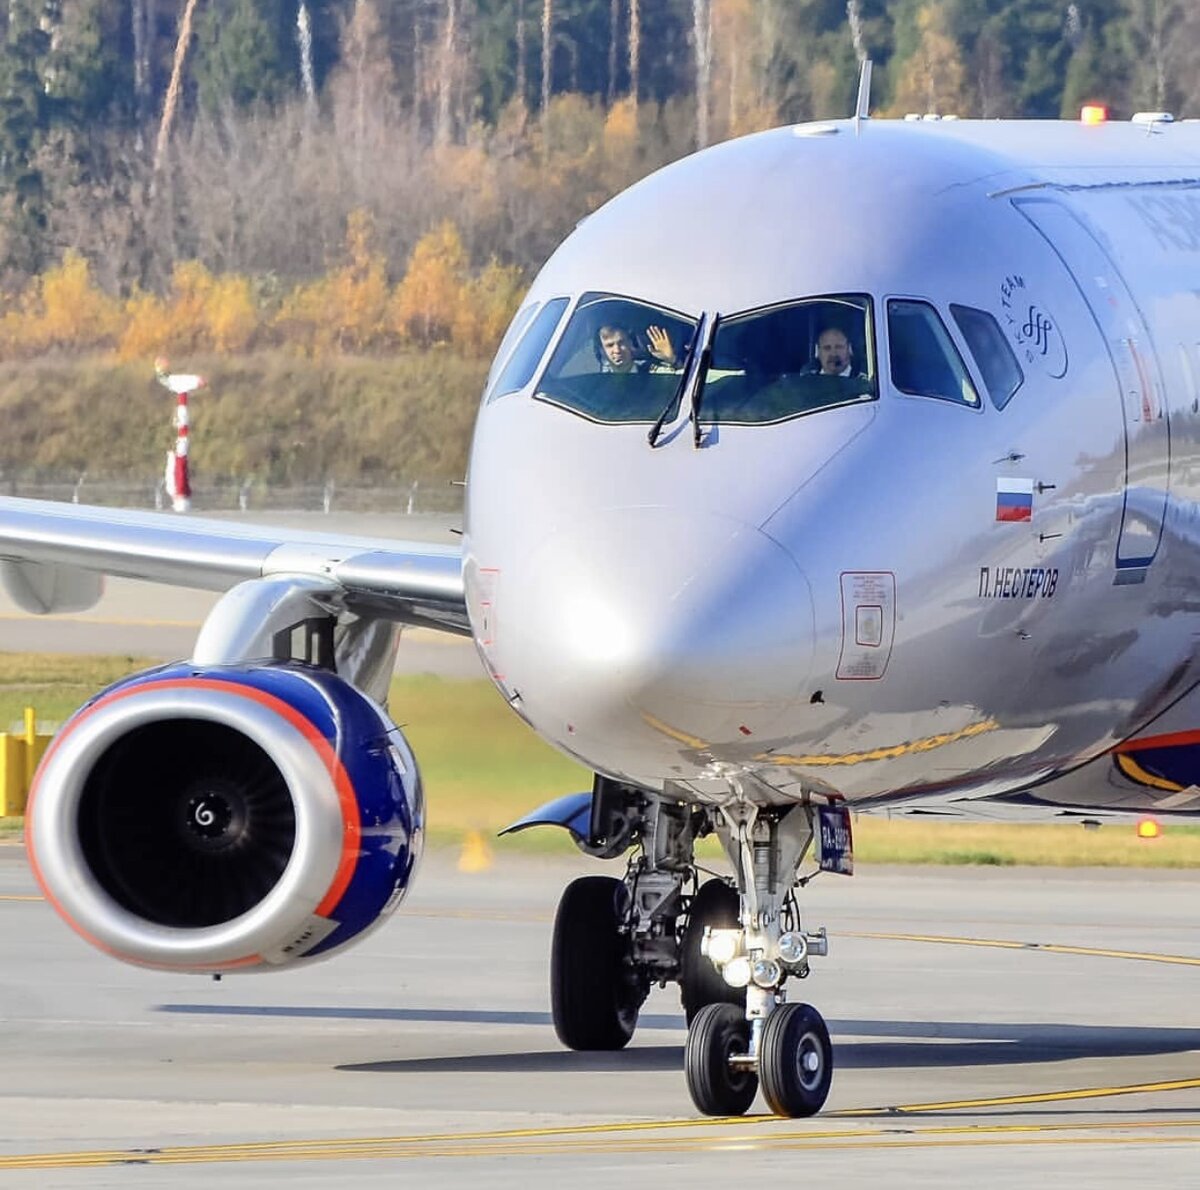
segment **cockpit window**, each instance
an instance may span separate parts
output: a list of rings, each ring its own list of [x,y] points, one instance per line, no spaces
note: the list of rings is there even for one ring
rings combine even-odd
[[[581,297],[538,384],[535,396],[601,422],[654,422],[681,389],[683,363],[696,328],[695,319],[644,302],[602,293],[586,293]]]
[[[530,324],[506,363],[487,397],[489,401],[524,388],[532,378],[556,329],[568,302],[568,298],[562,297],[548,301]]]
[[[484,388],[485,400],[491,396],[494,383],[513,346],[524,331],[541,305],[537,301],[526,305],[518,310],[508,327],[493,359]]]
[[[877,397],[870,299],[863,295],[845,295],[797,301],[721,318],[713,340],[710,364],[704,376],[700,418],[704,423],[751,424],[774,422],[828,407],[873,400]]]
[[[914,395],[940,398],[979,408],[979,397],[962,360],[939,315],[932,305],[919,301],[894,299],[888,301],[888,325],[892,382],[900,391]]]
[[[1022,384],[1024,377],[1018,361],[996,319],[988,312],[974,308],[951,304],[950,311],[977,365],[992,402],[996,409],[1003,409]]]

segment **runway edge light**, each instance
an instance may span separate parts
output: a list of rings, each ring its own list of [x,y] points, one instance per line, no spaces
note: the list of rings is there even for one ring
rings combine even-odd
[[[1157,821],[1152,818],[1143,818],[1138,821],[1136,828],[1137,838],[1145,840],[1151,840],[1159,838],[1162,833],[1162,829]]]

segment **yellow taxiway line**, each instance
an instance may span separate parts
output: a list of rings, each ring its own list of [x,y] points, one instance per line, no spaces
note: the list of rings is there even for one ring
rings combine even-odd
[[[1200,1144],[1200,1117],[1180,1120],[914,1126],[799,1127],[795,1121],[758,1116],[706,1119],[689,1119],[385,1137],[281,1141],[0,1156],[0,1170],[86,1168],[120,1165],[161,1165],[362,1159],[407,1160],[420,1158],[570,1155],[767,1149],[780,1148],[857,1148],[997,1145]]]
[[[895,1106],[837,1110],[824,1115],[839,1117],[859,1117],[883,1114],[896,1115],[958,1111],[976,1109],[1064,1102],[1109,1097],[1200,1089],[1200,1078],[1148,1083],[1107,1086],[1006,1096],[931,1102]]]
[[[943,936],[897,933],[843,931],[840,936],[871,940],[899,941],[1012,950],[1025,950],[1076,956],[1099,957],[1200,967],[1200,957],[1174,955],[1047,943],[986,939],[970,937]]]

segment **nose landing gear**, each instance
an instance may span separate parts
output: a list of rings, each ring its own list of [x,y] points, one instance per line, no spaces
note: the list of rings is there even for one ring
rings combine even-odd
[[[733,1115],[747,1112],[760,1086],[770,1110],[787,1117],[808,1117],[822,1109],[830,1090],[834,1061],[828,1029],[819,1012],[807,1003],[786,1003],[786,980],[808,977],[810,956],[827,954],[825,930],[809,934],[802,927],[796,895],[799,865],[816,837],[821,870],[852,872],[849,813],[833,805],[755,806],[740,796],[724,804],[703,806],[667,801],[630,789],[621,800],[612,795],[600,807],[619,808],[631,826],[603,856],[613,857],[631,843],[637,847],[623,880],[583,876],[564,891],[555,925],[551,967],[553,1022],[561,1042],[575,1050],[618,1050],[628,1044],[651,984],[678,981],[689,1028],[685,1054],[686,1083],[695,1106],[706,1115]],[[720,879],[708,880],[689,899],[684,890],[696,877],[694,841],[715,829],[733,867],[736,886]],[[602,855],[590,838],[615,837],[610,830],[593,829],[583,849]]]
[[[740,925],[731,929],[705,925],[700,950],[729,988],[744,989],[744,1006],[711,1002],[691,1019],[685,1054],[685,1071],[689,1092],[698,1109],[709,1116],[745,1113],[760,1084],[770,1110],[785,1117],[810,1117],[822,1108],[830,1091],[834,1056],[828,1030],[819,1012],[807,1003],[785,1003],[785,984],[790,975],[804,979],[809,973],[809,956],[827,953],[826,933],[806,934],[801,928],[794,892],[797,868],[813,839],[812,820],[808,806],[760,814],[751,806],[722,811],[725,821],[719,832],[737,874]]]

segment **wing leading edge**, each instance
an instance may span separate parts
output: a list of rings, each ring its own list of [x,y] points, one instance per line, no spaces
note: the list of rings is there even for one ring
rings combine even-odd
[[[244,525],[165,514],[0,497],[0,560],[11,579],[12,568],[61,568],[223,592],[243,581],[283,575],[317,578],[340,586],[349,608],[405,623],[423,625],[469,636],[460,551],[455,547],[367,537],[351,537],[258,525]]]

